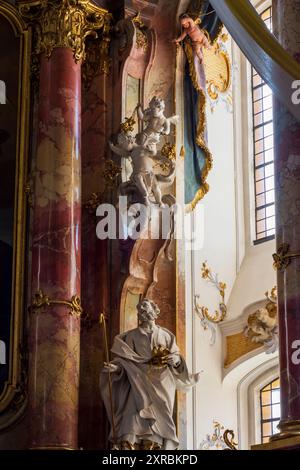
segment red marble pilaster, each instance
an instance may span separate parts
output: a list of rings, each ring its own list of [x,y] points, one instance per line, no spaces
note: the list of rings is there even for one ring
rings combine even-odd
[[[299,434],[300,430],[300,365],[295,359],[296,341],[300,341],[300,258],[294,258],[286,269],[278,272],[278,290],[280,353],[281,405],[281,421],[279,427],[282,436],[289,434]],[[300,252],[300,126],[286,109],[275,99],[274,119],[275,131],[275,158],[277,246],[278,250],[283,243],[288,244],[290,253]],[[300,44],[299,40],[300,28],[300,0],[273,0],[274,27],[276,36],[285,49],[299,61],[300,57]]]
[[[40,290],[52,300],[70,301],[73,296],[80,294],[81,185],[80,180],[81,163],[80,156],[81,88],[81,65],[75,63],[72,50],[65,48],[55,48],[49,60],[42,55],[40,72],[39,123],[35,177],[35,193],[32,252],[32,291],[33,295]],[[30,362],[29,366],[30,448],[77,448],[77,442],[80,319],[73,314],[68,306],[53,304],[31,310],[29,348]]]
[[[85,449],[105,449],[108,438],[108,429],[105,408],[100,394],[99,379],[99,374],[105,360],[103,332],[99,325],[99,315],[102,311],[108,317],[110,313],[109,309],[108,240],[98,240],[96,233],[96,228],[98,220],[95,215],[96,209],[91,214],[85,206],[93,193],[105,192],[102,197],[103,202],[109,202],[109,190],[105,191],[106,183],[103,177],[103,173],[108,155],[108,140],[111,135],[110,127],[112,107],[111,74],[101,73],[94,78],[89,88],[83,87],[82,102],[82,199],[83,203],[82,217],[82,303],[84,310],[89,316],[88,321],[82,325],[81,333],[80,374],[79,405],[79,446]]]

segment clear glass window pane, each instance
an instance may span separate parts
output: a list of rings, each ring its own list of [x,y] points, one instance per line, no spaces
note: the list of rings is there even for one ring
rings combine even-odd
[[[254,114],[257,114],[263,111],[263,101],[261,100],[254,103]]]
[[[271,89],[262,79],[254,68],[252,68],[252,87],[253,109],[253,129],[254,151],[255,175],[256,209],[256,235],[257,239],[261,240],[275,234],[275,215],[274,202],[275,198],[274,189],[275,185],[274,180],[274,152],[273,148],[274,144],[273,111],[273,97]],[[272,31],[272,7],[268,7],[261,15],[267,27]]]
[[[270,149],[266,151],[265,152],[265,161],[266,163],[273,162],[274,160],[274,152],[273,148],[271,149]]]
[[[263,164],[264,164],[264,153],[261,153],[255,156],[255,166],[257,167]]]
[[[280,409],[280,402],[278,401],[280,398],[280,384],[279,377],[273,381],[260,390],[260,396],[261,418],[261,442],[265,443],[269,441],[269,437],[273,435],[278,433],[278,425],[280,421],[281,412]]]
[[[257,181],[264,179],[265,175],[265,167],[263,167],[256,170],[256,176],[255,174],[256,180]]]
[[[266,209],[261,209],[257,211],[257,221],[259,221],[266,218]]]
[[[269,231],[270,230],[275,229],[275,217],[269,217],[271,218],[267,218],[266,221],[267,230]]]
[[[264,140],[261,140],[255,143],[255,149],[256,153],[259,153],[263,151],[264,149]]]
[[[277,390],[272,390],[272,403],[280,403],[280,393],[279,389]]]
[[[262,121],[266,121],[266,119],[264,117],[263,113],[260,113],[254,116],[254,125],[255,127],[260,125],[264,122]]]
[[[263,420],[267,420],[272,419],[272,410],[271,406],[266,406],[262,408],[262,416]]]
[[[269,136],[264,139],[264,145],[265,150],[271,149],[273,146],[273,136]]]
[[[253,76],[253,87],[256,87],[262,84],[262,80],[260,76],[256,74],[257,75]]]
[[[265,198],[266,204],[271,204],[275,202],[275,194],[274,190],[272,190],[270,191],[265,194]]]
[[[273,109],[271,108],[269,109],[264,111],[263,116],[264,123],[265,122],[273,120]]]
[[[272,418],[276,418],[279,419],[280,417],[280,404],[274,404],[276,405],[272,405]]]
[[[272,95],[272,91],[270,87],[268,85],[264,85],[263,88],[263,97],[266,97]]]
[[[274,178],[273,176],[268,178],[265,181],[265,190],[268,191],[274,189]]]
[[[269,164],[264,167],[265,175],[266,178],[273,176],[274,176],[274,164]]]

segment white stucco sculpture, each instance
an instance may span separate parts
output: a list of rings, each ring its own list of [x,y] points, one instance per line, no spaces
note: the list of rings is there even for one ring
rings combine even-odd
[[[200,374],[190,375],[184,359],[181,355],[174,334],[154,323],[160,312],[156,304],[148,299],[144,299],[137,305],[139,327],[115,337],[112,349],[114,359],[102,369],[100,379],[101,392],[111,424],[110,440],[119,448],[145,448],[145,443],[151,444],[148,448],[171,450],[177,449],[179,444],[173,419],[173,413],[175,394],[176,389],[187,390],[198,382]]]
[[[132,173],[129,181],[121,184],[120,189],[121,194],[125,194],[136,191],[138,192],[141,198],[141,202],[148,206],[151,204],[153,195],[153,202],[162,207],[162,192],[160,187],[160,183],[172,183],[175,177],[175,163],[162,156],[156,147],[160,142],[161,136],[170,134],[171,124],[176,124],[178,121],[178,116],[173,116],[167,119],[164,114],[165,104],[163,100],[155,97],[149,102],[149,108],[143,111],[139,104],[136,109],[141,128],[144,123],[146,128],[135,136],[127,129],[118,134],[116,145],[109,141],[110,149],[116,154],[122,157],[131,159],[132,167]],[[167,162],[169,169],[169,174],[165,176],[154,171],[154,167]]]

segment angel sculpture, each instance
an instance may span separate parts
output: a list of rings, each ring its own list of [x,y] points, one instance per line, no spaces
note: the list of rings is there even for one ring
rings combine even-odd
[[[141,105],[137,105],[137,111],[140,122],[146,122],[146,127],[143,133],[148,138],[150,142],[154,144],[158,144],[160,140],[161,135],[169,135],[171,128],[171,124],[176,125],[179,121],[179,116],[175,115],[168,118],[164,115],[165,107],[165,101],[155,96],[151,100],[149,104],[149,108],[143,111]]]
[[[154,162],[162,162],[167,159],[158,154],[157,147],[161,135],[170,133],[171,123],[178,122],[178,117],[174,116],[170,118],[164,117],[164,111],[165,105],[163,100],[154,97],[149,104],[149,108],[144,113],[139,105],[137,108],[139,119],[147,123],[145,130],[134,136],[128,132],[121,132],[118,136],[116,145],[109,141],[110,148],[113,152],[118,155],[125,158],[131,158],[133,170],[129,182],[123,183],[120,188],[120,191],[123,195],[132,190],[137,189],[142,198],[144,204],[148,207],[151,203],[151,195],[153,194],[156,203],[161,207],[163,207],[162,195],[159,183],[172,183],[175,176],[175,166],[173,162],[168,161],[171,168],[169,175],[165,176],[154,173]]]
[[[207,49],[212,49],[210,43],[206,35],[202,29],[198,27],[197,21],[195,21],[187,14],[182,14],[179,18],[183,31],[179,37],[172,42],[178,44],[184,39],[188,36],[191,40],[192,47],[194,52],[198,58],[201,65],[203,62],[203,47]]]

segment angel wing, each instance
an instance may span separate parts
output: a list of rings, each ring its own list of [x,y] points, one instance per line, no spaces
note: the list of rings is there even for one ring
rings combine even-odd
[[[168,118],[168,120],[171,124],[175,125],[179,123],[179,119],[180,119],[179,115],[173,115],[175,116],[170,116],[172,117]]]

